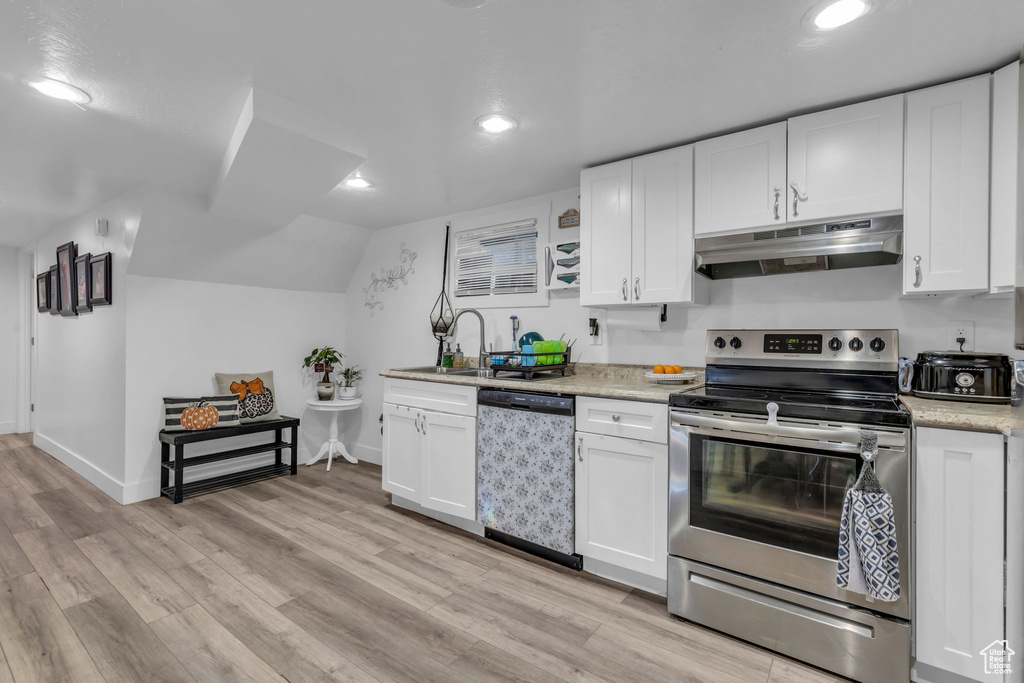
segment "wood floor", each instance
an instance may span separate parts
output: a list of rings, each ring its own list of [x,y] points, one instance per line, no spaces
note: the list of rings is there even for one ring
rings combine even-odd
[[[299,474],[208,495],[176,506],[162,499],[121,507],[75,473],[30,444],[29,434],[0,437],[0,681],[147,681],[294,681],[677,681],[807,683],[839,680],[819,671],[667,615],[664,600],[590,575],[563,569],[389,505],[389,496],[380,490],[380,468],[369,464],[302,467]]]

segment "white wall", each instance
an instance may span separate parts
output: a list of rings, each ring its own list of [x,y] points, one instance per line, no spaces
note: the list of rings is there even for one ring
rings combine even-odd
[[[141,202],[137,195],[131,194],[116,199],[37,239],[34,249],[36,272],[43,272],[56,262],[56,248],[69,241],[77,242],[79,253],[112,252],[112,305],[98,307],[74,318],[37,312],[37,371],[33,379],[36,401],[35,444],[66,464],[113,497],[119,499],[124,475],[125,399],[125,346],[126,276],[131,238],[140,223]],[[98,217],[109,220],[109,236],[96,237],[94,222]]]
[[[0,247],[0,434],[14,433],[16,427],[17,415],[18,355],[18,344],[20,336],[23,332],[20,307],[20,297],[23,293],[23,288],[19,286],[19,252],[14,248]]]
[[[163,423],[163,396],[204,396],[216,392],[214,373],[273,371],[279,413],[301,418],[299,461],[304,462],[325,442],[328,425],[324,414],[306,410],[305,401],[315,396],[315,379],[299,366],[312,348],[325,345],[345,349],[345,294],[299,292],[233,285],[205,283],[130,275],[127,326],[127,419],[125,489],[125,503],[159,496],[160,449],[156,436]],[[238,466],[230,463],[217,463],[190,471],[190,475],[206,476]],[[190,447],[186,455],[204,452]],[[223,442],[211,448],[223,451]],[[346,414],[341,419],[356,420]],[[265,434],[255,440],[266,441]]]
[[[577,294],[553,293],[547,308],[483,309],[488,339],[496,349],[510,346],[510,314],[521,317],[520,333],[535,330],[547,338],[577,338],[575,361],[703,366],[706,330],[716,328],[813,328],[817,327],[896,328],[900,333],[902,355],[911,356],[926,349],[945,348],[948,320],[974,320],[976,327],[976,350],[1012,353],[1013,304],[1011,300],[962,298],[900,299],[900,265],[871,268],[710,282],[710,304],[705,307],[669,306],[668,321],[661,332],[605,331],[602,346],[589,346],[588,325],[590,315],[603,318],[604,310],[580,308]],[[362,423],[345,437],[356,441],[359,457],[379,462],[381,441],[378,420],[382,398],[382,379],[376,375],[382,369],[435,363],[437,346],[430,332],[429,315],[441,285],[445,221],[550,201],[553,213],[548,240],[572,239],[579,233],[554,227],[556,215],[578,204],[578,190],[568,190],[457,216],[443,217],[375,231],[349,288],[348,308],[349,352],[369,370],[363,388],[365,406]],[[385,307],[372,315],[364,305],[364,291],[371,273],[396,265],[402,242],[418,255],[408,285],[378,295]],[[477,354],[479,334],[475,318],[463,317],[457,339],[467,357]]]

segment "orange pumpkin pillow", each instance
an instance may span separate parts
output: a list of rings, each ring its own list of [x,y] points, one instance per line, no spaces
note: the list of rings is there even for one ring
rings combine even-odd
[[[233,394],[224,395],[197,398],[167,397],[163,398],[165,414],[164,431],[197,431],[220,427],[240,426],[238,397]]]

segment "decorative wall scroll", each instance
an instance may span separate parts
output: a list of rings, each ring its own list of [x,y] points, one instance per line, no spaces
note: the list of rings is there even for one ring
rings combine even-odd
[[[400,245],[400,264],[390,269],[381,268],[380,274],[370,273],[370,283],[364,290],[365,298],[364,307],[369,308],[371,318],[378,309],[384,309],[383,301],[378,300],[377,295],[389,290],[397,290],[402,286],[408,284],[408,275],[414,273],[413,263],[417,257],[416,253],[407,248],[404,242]]]

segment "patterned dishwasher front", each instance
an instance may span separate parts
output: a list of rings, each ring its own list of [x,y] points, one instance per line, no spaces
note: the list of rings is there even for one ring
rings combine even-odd
[[[574,454],[573,449],[574,417],[513,410],[481,405],[478,409],[477,436],[477,518],[485,526],[566,554],[574,553]]]

